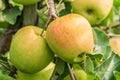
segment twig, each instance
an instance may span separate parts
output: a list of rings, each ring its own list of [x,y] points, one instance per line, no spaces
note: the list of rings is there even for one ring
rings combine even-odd
[[[108,34],[109,34],[109,29],[113,28],[120,29],[120,24],[115,24],[117,25],[109,26],[108,26],[104,28],[104,27],[102,28],[100,28]]]
[[[120,35],[110,34],[107,35],[111,38],[114,37],[120,37]]]
[[[69,63],[66,63],[70,74],[71,80],[76,80],[76,79],[71,68]]]
[[[54,0],[48,0],[48,6],[49,10],[48,15],[49,15],[48,20],[47,20],[42,32],[41,33],[40,35],[42,36],[42,35],[46,29],[48,25],[51,21],[56,19],[58,16],[57,17],[54,4]]]
[[[49,10],[49,17],[50,15],[53,20],[57,18],[58,16],[57,17],[56,12],[54,4],[54,0],[48,0]]]

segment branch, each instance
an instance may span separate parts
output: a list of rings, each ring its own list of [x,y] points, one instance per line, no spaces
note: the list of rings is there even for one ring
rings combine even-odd
[[[109,33],[109,29],[115,28],[119,30],[120,30],[120,24],[116,24],[116,25],[104,27],[103,28],[99,28],[101,29],[107,33],[108,35]],[[113,34],[112,37],[114,36]],[[111,37],[111,36],[110,35],[110,37]]]
[[[48,0],[49,10],[49,17],[50,15],[53,20],[57,18],[58,16],[57,17],[56,12],[54,4],[54,0]]]
[[[47,20],[42,32],[41,33],[41,37],[42,35],[46,29],[49,23],[59,17],[56,15],[55,5],[54,4],[54,0],[48,0],[49,11],[48,14],[49,15],[48,20]]]
[[[66,63],[70,74],[71,80],[76,80],[76,79],[71,68],[69,63]]]

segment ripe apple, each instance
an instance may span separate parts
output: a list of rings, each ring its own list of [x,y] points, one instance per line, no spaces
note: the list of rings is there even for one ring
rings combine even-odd
[[[75,14],[68,14],[62,17],[58,18],[49,24],[49,25],[46,31],[46,39],[49,46],[52,50],[53,52],[57,54],[57,56],[61,58],[63,60],[70,63],[78,63],[84,60],[85,58],[85,54],[87,54],[92,53],[94,46],[93,34],[91,26],[87,20],[83,17],[81,15]]]
[[[12,0],[15,2],[20,4],[27,5],[34,4],[40,1],[41,0]]]
[[[75,0],[71,2],[71,4],[73,8],[73,13],[76,13],[81,15],[85,17],[90,23],[92,25],[100,24],[102,20],[104,20],[106,18],[113,6],[113,0]]]
[[[120,56],[120,37],[114,37],[110,38],[110,45],[114,52]]]
[[[52,75],[55,65],[55,64],[51,62],[49,65],[42,70],[36,73],[30,74],[24,73],[20,71],[17,71],[17,80],[50,80],[50,78]]]
[[[24,27],[17,32],[13,37],[10,48],[10,59],[13,65],[19,70],[26,73],[34,73],[39,71],[46,67],[51,61],[52,60],[54,55],[50,49],[49,48],[47,44],[45,39],[41,36],[40,36],[42,29],[39,28],[34,26],[28,26]]]

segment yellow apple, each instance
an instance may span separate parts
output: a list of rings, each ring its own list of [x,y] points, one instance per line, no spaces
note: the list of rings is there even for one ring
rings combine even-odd
[[[75,1],[71,1],[71,4],[73,8],[73,13],[76,13],[84,16],[90,23],[92,25],[100,24],[102,20],[104,20],[107,16],[111,10],[113,6],[113,0],[73,0]]]
[[[13,37],[10,48],[10,60],[15,67],[22,72],[29,73],[34,73],[39,71],[46,67],[51,61],[52,60],[54,55],[52,51],[49,48],[47,44],[45,39],[41,36],[40,36],[42,29],[39,28],[34,26],[27,26],[25,27],[24,27],[19,30],[18,31]]]
[[[70,63],[78,63],[84,60],[85,58],[85,54],[87,54],[92,53],[94,46],[93,34],[91,26],[87,20],[82,16],[77,14],[68,14],[64,16],[63,16],[59,18],[58,18],[49,24],[49,25],[46,31],[46,39],[49,46],[52,50],[55,53],[63,60]]]
[[[114,37],[110,38],[110,45],[114,52],[120,56],[120,37]]]

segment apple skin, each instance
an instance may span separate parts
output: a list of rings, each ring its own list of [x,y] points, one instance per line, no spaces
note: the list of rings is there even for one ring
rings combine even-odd
[[[87,74],[84,70],[80,70],[76,69],[78,70],[74,70],[74,74],[76,78],[76,80],[89,80],[87,78]],[[62,80],[71,80],[70,76],[68,75]]]
[[[74,73],[77,79],[78,80],[87,80],[87,75],[85,71],[81,70],[74,70]]]
[[[34,4],[40,1],[41,0],[13,0],[14,2],[25,5],[29,5]]]
[[[34,26],[28,26],[21,28],[13,37],[10,48],[10,60],[15,67],[19,70],[26,73],[34,73],[39,71],[46,67],[52,60],[54,56],[53,52],[50,49],[47,44],[45,39],[41,36],[40,35],[40,34],[42,30],[42,29],[39,28]]]
[[[83,16],[89,21],[91,25],[97,25],[101,23],[101,21],[105,19],[111,10],[113,6],[113,0],[103,0],[105,1],[101,0],[75,0],[71,2],[71,4],[73,8],[73,13],[75,13],[79,14]]]
[[[17,80],[50,80],[50,78],[52,75],[53,71],[55,67],[55,64],[51,62],[49,65],[42,70],[36,73],[30,74],[24,73],[20,71],[17,71]]]
[[[120,37],[114,37],[110,38],[110,45],[114,52],[120,56]]]
[[[49,25],[46,31],[46,39],[49,46],[53,52],[57,54],[57,56],[61,58],[63,60],[70,63],[78,63],[84,60],[85,58],[85,54],[89,54],[92,53],[94,46],[93,34],[91,26],[87,20],[83,17],[77,14],[68,14],[64,16],[63,16],[59,18],[58,18],[49,24]]]

